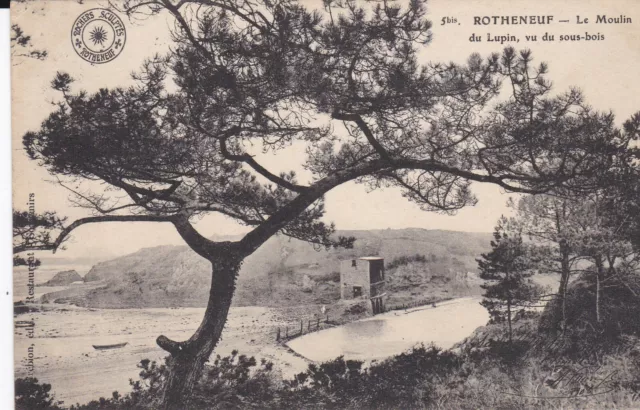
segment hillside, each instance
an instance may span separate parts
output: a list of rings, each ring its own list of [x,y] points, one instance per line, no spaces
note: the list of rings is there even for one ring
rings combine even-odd
[[[384,256],[387,265],[395,265],[387,271],[392,291],[414,293],[430,289],[440,289],[439,295],[446,296],[450,288],[465,287],[467,274],[476,270],[475,258],[489,247],[490,234],[417,229],[388,230],[338,231],[339,235],[353,236],[357,238],[354,249],[318,250],[304,242],[282,236],[273,237],[245,261],[241,270],[234,302],[235,306],[285,304],[330,303],[339,299],[339,260],[347,258],[374,255]],[[140,250],[131,254],[96,264],[85,277],[85,282],[102,285],[81,296],[58,293],[54,296],[79,305],[94,307],[138,307],[205,306],[210,282],[209,264],[185,246],[162,246]],[[424,260],[397,265],[393,263],[402,256],[424,255]],[[462,288],[462,294],[470,293]]]
[[[80,276],[76,270],[68,270],[66,271],[62,271],[58,272],[55,276],[40,286],[64,286],[72,284],[74,282],[82,282],[83,280],[82,276]]]

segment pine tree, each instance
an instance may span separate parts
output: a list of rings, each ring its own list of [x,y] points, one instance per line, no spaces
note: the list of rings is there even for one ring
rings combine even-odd
[[[534,64],[531,51],[508,48],[484,58],[472,53],[464,64],[419,62],[431,37],[431,23],[426,17],[426,0],[381,6],[375,2],[353,1],[346,8],[328,0],[320,10],[296,0],[280,2],[267,1],[127,0],[122,5],[127,16],[167,12],[176,22],[169,54],[149,58],[134,75],[135,85],[89,92],[73,89],[71,75],[59,72],[51,83],[61,98],[39,129],[24,134],[25,153],[58,178],[75,205],[89,210],[93,215],[78,219],[64,228],[48,249],[54,250],[78,226],[103,222],[155,222],[173,225],[186,244],[212,265],[209,299],[200,327],[187,341],[174,341],[161,334],[156,343],[171,355],[168,378],[159,409],[189,408],[189,398],[203,367],[220,340],[234,294],[241,263],[274,235],[281,234],[325,247],[351,246],[355,238],[336,237],[334,225],[324,222],[324,196],[334,189],[348,183],[365,183],[372,189],[394,186],[424,210],[451,213],[478,202],[470,187],[473,182],[491,183],[511,192],[540,194],[558,186],[577,185],[580,176],[599,175],[609,168],[611,154],[627,148],[610,118],[589,108],[578,90],[552,91],[545,64]],[[214,241],[197,232],[195,221],[210,214],[222,215],[251,228],[249,232],[237,241]],[[262,162],[261,154],[279,155],[288,160],[272,169]],[[292,156],[285,148],[299,146],[305,154]]]
[[[487,309],[493,323],[507,322],[509,342],[512,341],[512,319],[518,312],[522,312],[538,298],[542,291],[541,287],[533,282],[530,277],[533,273],[534,262],[527,247],[523,242],[520,231],[509,231],[506,218],[502,217],[499,221],[494,232],[494,238],[491,242],[492,251],[481,255],[481,259],[477,260],[481,278],[490,281],[482,286],[485,291],[481,305]]]

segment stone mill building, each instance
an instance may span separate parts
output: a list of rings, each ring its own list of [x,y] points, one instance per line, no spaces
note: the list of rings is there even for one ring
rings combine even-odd
[[[380,257],[361,257],[356,259],[342,260],[340,267],[341,297],[343,300],[364,299],[370,299],[373,313],[375,314],[384,312],[385,281],[384,262],[384,258]]]

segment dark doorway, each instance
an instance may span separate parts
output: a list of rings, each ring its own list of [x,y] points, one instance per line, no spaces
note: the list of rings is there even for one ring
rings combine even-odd
[[[361,297],[362,295],[362,287],[360,286],[353,286],[353,296],[354,298]]]
[[[371,260],[369,263],[370,270],[369,275],[370,273],[370,283],[375,284],[384,281],[384,260]]]

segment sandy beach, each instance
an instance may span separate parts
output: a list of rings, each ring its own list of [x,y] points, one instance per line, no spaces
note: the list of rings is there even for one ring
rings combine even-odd
[[[88,309],[56,304],[51,311],[35,312],[18,316],[16,320],[31,320],[35,323],[34,338],[29,338],[25,328],[15,328],[15,349],[16,377],[27,377],[26,359],[29,345],[34,344],[34,376],[44,382],[52,384],[57,399],[64,401],[67,405],[84,402],[104,396],[110,398],[112,391],[126,392],[130,390],[128,379],[138,379],[137,363],[143,359],[160,360],[167,354],[155,344],[155,340],[161,333],[176,340],[183,340],[189,337],[197,327],[205,309],[198,308],[116,309]],[[259,307],[232,308],[220,343],[215,354],[226,355],[236,348],[241,354],[272,360],[286,378],[306,368],[306,362],[275,342],[275,328],[284,321],[274,309]],[[128,342],[124,348],[100,351],[93,349],[92,344],[107,344]]]

